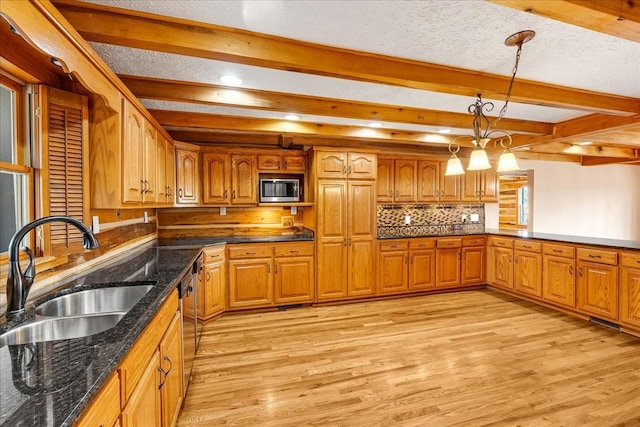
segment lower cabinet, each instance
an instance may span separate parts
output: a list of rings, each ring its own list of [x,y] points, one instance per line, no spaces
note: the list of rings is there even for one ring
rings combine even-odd
[[[94,398],[84,413],[75,425],[79,427],[83,427],[106,426],[111,427],[119,425],[120,415],[120,383],[118,375],[114,372],[109,378],[98,394]]]
[[[198,297],[198,317],[202,320],[208,320],[222,313],[226,308],[226,283],[225,250],[224,246],[220,247],[212,247],[204,249],[204,266],[200,274],[203,276],[199,277],[197,293]]]
[[[408,287],[410,292],[428,290],[434,288],[436,283],[436,239],[432,238],[419,238],[410,240],[409,245],[409,258]]]
[[[284,304],[313,302],[314,288],[314,271],[313,242],[303,243],[285,243],[263,244],[233,245],[228,249],[229,261],[229,309],[235,309],[258,308]]]
[[[378,262],[379,268],[379,277],[378,281],[379,285],[378,293],[382,295],[404,293],[408,291],[409,263],[408,265],[409,252],[408,248],[410,243],[406,240],[392,240],[394,241],[381,242],[379,246],[379,258]]]
[[[437,240],[436,247],[436,287],[453,287],[461,285],[461,252],[462,240],[459,238],[442,238]]]
[[[575,248],[564,245],[543,244],[543,299],[552,303],[569,308],[576,308],[575,287]]]
[[[577,309],[587,314],[610,321],[618,322],[618,252],[578,247],[576,255],[577,259]]]
[[[123,427],[144,426],[162,426],[161,407],[161,397],[158,391],[160,383],[160,376],[158,373],[158,368],[160,364],[159,350],[156,349],[151,359],[145,368],[142,375],[127,404],[122,413],[122,423]]]
[[[524,250],[515,249],[514,254],[514,287],[515,291],[523,294],[540,298],[542,295],[542,255],[538,252],[532,252]]]
[[[513,239],[491,236],[489,240],[487,260],[488,266],[488,278],[487,282],[492,285],[508,289],[513,289]]]
[[[640,329],[640,253],[622,253],[620,257],[620,311],[619,316],[621,325],[637,329]]]
[[[468,285],[477,285],[485,283],[485,238],[482,236],[471,236],[462,238],[462,254],[461,277],[461,284],[465,286]]]

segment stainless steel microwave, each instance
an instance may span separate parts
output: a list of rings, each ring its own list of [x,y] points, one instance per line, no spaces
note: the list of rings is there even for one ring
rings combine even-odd
[[[300,180],[292,178],[271,178],[269,179],[259,179],[259,198],[260,202],[271,202],[275,203],[280,202],[301,202],[301,195]]]

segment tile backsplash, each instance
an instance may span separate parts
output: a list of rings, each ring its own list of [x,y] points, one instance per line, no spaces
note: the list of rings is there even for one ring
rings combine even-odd
[[[485,215],[483,204],[456,205],[422,204],[414,205],[377,205],[377,222],[378,238],[410,237],[423,236],[467,234],[484,232]],[[477,216],[477,221],[471,221],[472,215]],[[410,219],[410,224],[406,224],[407,215]]]

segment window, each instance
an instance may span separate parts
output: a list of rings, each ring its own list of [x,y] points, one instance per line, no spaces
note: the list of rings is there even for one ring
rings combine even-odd
[[[15,231],[23,226],[30,220],[33,207],[33,169],[29,166],[30,158],[30,145],[25,137],[24,107],[25,103],[23,98],[25,90],[21,85],[0,74],[0,207],[0,253],[6,253],[9,242]]]
[[[528,208],[529,204],[528,199],[528,188],[526,185],[518,188],[518,225],[528,225]]]

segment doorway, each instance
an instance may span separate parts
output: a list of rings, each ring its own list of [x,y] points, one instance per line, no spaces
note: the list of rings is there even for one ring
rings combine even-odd
[[[526,170],[504,173],[499,175],[499,229],[505,229],[526,230],[531,231],[533,227],[533,170]]]

